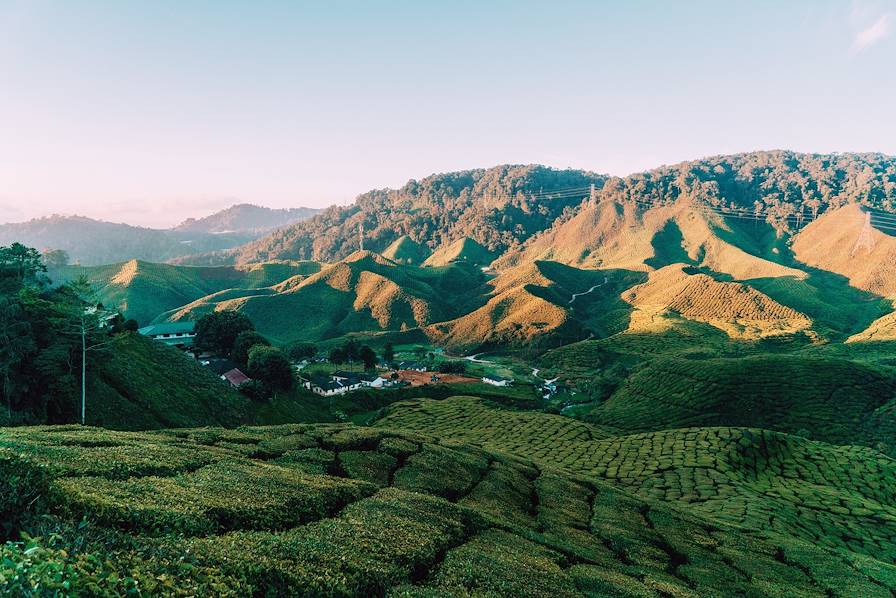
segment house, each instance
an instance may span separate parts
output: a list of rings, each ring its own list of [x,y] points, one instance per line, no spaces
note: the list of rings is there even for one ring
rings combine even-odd
[[[495,386],[502,387],[512,386],[513,379],[504,378],[499,376],[492,376],[490,375],[482,377],[482,382]]]
[[[425,372],[427,371],[427,366],[418,362],[414,361],[404,361],[398,364],[398,370]]]
[[[240,387],[242,384],[251,380],[247,375],[237,368],[233,368],[220,376],[222,380],[229,382],[234,387]]]
[[[350,373],[343,372],[342,375],[336,376],[335,374],[328,378],[320,376],[316,376],[309,380],[304,380],[302,384],[304,388],[310,390],[316,394],[323,396],[332,396],[356,390],[362,387],[362,382],[360,378],[357,374],[345,375]]]
[[[363,386],[374,388],[383,388],[391,385],[392,380],[377,375],[365,374],[360,376],[360,380]]]
[[[171,346],[184,347],[191,346],[196,335],[194,330],[195,322],[191,321],[184,321],[180,322],[167,322],[158,324],[154,324],[138,329],[140,334],[162,342]]]
[[[239,368],[239,364],[229,359],[221,358],[210,357],[206,358],[200,358],[199,362],[202,366],[206,367],[218,376],[221,376],[227,372]]]

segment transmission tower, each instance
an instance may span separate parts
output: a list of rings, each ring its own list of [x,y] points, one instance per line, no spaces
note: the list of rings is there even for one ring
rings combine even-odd
[[[364,232],[363,223],[359,223],[358,226],[359,244],[359,248],[362,252],[364,249]]]
[[[593,182],[590,186],[590,201],[593,203],[597,203],[597,193],[596,186]]]
[[[865,249],[869,254],[874,247],[874,241],[872,235],[871,216],[871,212],[866,212],[864,225],[856,242],[851,253],[853,256],[860,249]]]

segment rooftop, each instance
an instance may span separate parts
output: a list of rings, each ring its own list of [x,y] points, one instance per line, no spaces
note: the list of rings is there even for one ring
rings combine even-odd
[[[181,321],[179,322],[165,322],[157,324],[153,324],[139,329],[138,331],[141,335],[150,336],[165,334],[179,334],[194,333],[195,321]]]

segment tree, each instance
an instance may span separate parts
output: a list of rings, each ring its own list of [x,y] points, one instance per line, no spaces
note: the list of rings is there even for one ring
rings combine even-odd
[[[239,364],[246,365],[252,348],[256,346],[270,346],[271,344],[264,336],[253,330],[247,330],[239,334],[234,342],[231,358]]]
[[[364,365],[365,370],[370,370],[374,369],[376,365],[377,358],[376,354],[369,346],[365,345],[360,348],[359,352],[359,356],[362,361]]]
[[[459,374],[465,372],[466,368],[466,361],[444,361],[438,365],[438,371],[442,373],[450,373]]]
[[[352,364],[360,358],[360,344],[355,340],[353,339],[348,341],[343,345],[342,349],[346,358],[350,365],[354,365]]]
[[[0,391],[7,405],[10,418],[12,412],[14,389],[12,377],[13,370],[20,364],[27,354],[33,352],[35,348],[29,324],[25,319],[20,305],[9,298],[0,296],[0,384]]]
[[[332,349],[329,353],[328,359],[331,363],[335,365],[339,365],[347,361],[347,357],[344,350],[341,348],[337,347]]]
[[[390,362],[394,361],[395,357],[394,347],[391,342],[387,342],[384,348],[383,354],[383,358],[386,362]]]
[[[300,361],[304,359],[312,359],[317,352],[316,348],[313,344],[303,343],[297,343],[290,346],[287,351],[287,356],[294,361]]]
[[[42,255],[43,262],[47,268],[57,268],[67,266],[70,260],[69,254],[63,250],[55,249],[57,250],[45,250]]]
[[[230,310],[223,310],[204,315],[196,322],[195,329],[194,347],[201,351],[210,351],[228,357],[232,354],[236,339],[242,332],[254,330],[254,326],[247,316],[241,313]]]
[[[260,380],[274,390],[289,390],[293,384],[293,377],[292,368],[285,354],[277,348],[261,345],[256,345],[249,351],[247,373],[250,377]]]
[[[43,262],[41,254],[36,249],[30,248],[16,242],[8,246],[0,247],[0,269],[12,274],[20,283],[35,280],[39,273],[46,272],[46,267]]]

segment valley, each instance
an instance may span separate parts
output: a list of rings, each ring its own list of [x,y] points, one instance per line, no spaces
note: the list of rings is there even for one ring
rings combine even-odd
[[[135,258],[94,265],[51,264],[28,282],[11,267],[0,321],[27,320],[33,347],[22,340],[22,361],[5,371],[24,380],[0,430],[0,511],[5,517],[3,562],[28,568],[33,553],[102,596],[136,591],[174,595],[313,595],[452,596],[479,595],[650,596],[893,596],[896,591],[896,293],[893,276],[896,230],[881,214],[896,213],[896,160],[876,154],[826,155],[758,152],[708,158],[620,178],[534,166],[508,166],[434,175],[395,190],[377,190],[234,248],[181,257],[169,263]],[[69,332],[87,306],[114,319],[114,329],[99,329],[84,391],[91,405],[84,427],[77,424],[78,339]],[[179,350],[140,334],[151,323],[196,327]],[[228,228],[229,216],[205,222],[206,227]]]

